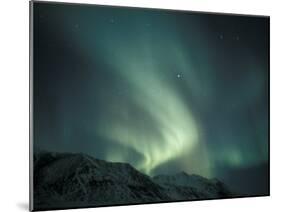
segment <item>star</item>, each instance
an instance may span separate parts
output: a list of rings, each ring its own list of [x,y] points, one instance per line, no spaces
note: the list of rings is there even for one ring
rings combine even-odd
[[[181,78],[182,77],[181,74],[177,74],[177,78]]]

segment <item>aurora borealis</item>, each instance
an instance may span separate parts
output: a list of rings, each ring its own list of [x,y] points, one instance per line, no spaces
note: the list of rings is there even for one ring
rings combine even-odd
[[[263,17],[234,16],[131,8],[73,5],[37,3],[34,8],[34,143],[35,149],[63,152],[82,152],[109,161],[129,163],[142,172],[151,175],[162,173],[174,173],[182,171],[210,178],[215,177],[222,178],[232,187],[237,186],[238,191],[245,188],[250,190],[261,183],[259,175],[249,181],[249,172],[267,176],[268,158],[268,102],[269,98],[268,93],[268,40],[269,20]],[[238,175],[241,182],[236,182]]]

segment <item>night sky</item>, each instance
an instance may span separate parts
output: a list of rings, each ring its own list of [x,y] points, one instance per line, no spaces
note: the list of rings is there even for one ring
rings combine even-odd
[[[221,179],[237,192],[251,194],[264,194],[268,192],[268,111],[268,80],[269,68],[268,41],[269,19],[264,17],[255,17],[208,14],[159,10],[62,4],[34,3],[34,149],[60,152],[82,152],[106,161],[128,162],[140,171],[149,175],[162,174],[171,174],[182,171],[210,178],[216,177]]]

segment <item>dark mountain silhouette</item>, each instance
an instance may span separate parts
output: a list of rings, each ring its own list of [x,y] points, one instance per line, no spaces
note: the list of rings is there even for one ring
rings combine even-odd
[[[159,175],[152,178],[138,171],[130,165],[126,163],[114,163],[96,159],[85,154],[59,153],[42,152],[34,154],[34,210],[40,210],[66,208],[84,207],[109,205],[147,203],[152,202],[205,199],[220,198],[233,196],[223,183],[216,179],[208,179],[195,175],[189,175],[183,172],[173,175]]]

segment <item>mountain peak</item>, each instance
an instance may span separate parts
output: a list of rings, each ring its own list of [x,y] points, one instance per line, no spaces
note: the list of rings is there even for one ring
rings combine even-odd
[[[183,171],[181,171],[176,174],[174,175],[178,176],[189,177],[190,175]]]
[[[34,155],[34,201],[36,210],[44,209],[59,208],[66,205],[69,207],[79,207],[105,205],[142,203],[168,201],[187,200],[225,197],[230,195],[221,184],[219,185],[208,179],[195,177],[184,172],[180,172],[174,175],[159,175],[152,178],[140,172],[128,163],[112,162],[96,159],[86,154],[64,153],[53,153],[43,152]]]

